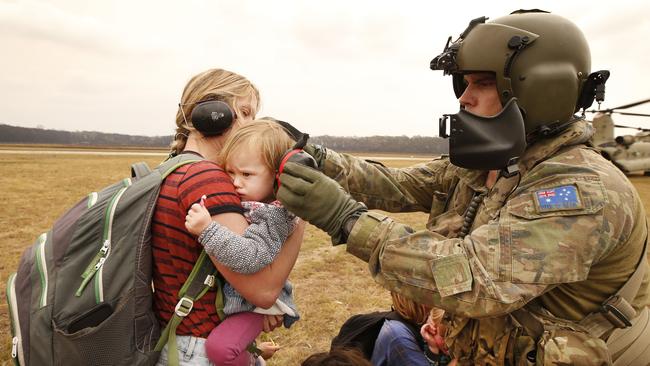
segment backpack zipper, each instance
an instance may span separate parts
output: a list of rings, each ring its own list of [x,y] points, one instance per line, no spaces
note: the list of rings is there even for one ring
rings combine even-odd
[[[47,264],[45,254],[45,245],[47,237],[47,233],[43,233],[43,234],[39,236],[37,250],[35,251],[37,268],[39,273],[41,285],[41,294],[39,304],[41,308],[46,306],[47,304],[48,279]]]
[[[75,294],[78,298],[88,284],[99,271],[100,275],[95,278],[95,293],[96,303],[103,302],[103,292],[101,276],[103,266],[111,252],[111,239],[113,220],[117,205],[125,190],[132,184],[131,179],[128,178],[123,180],[123,187],[114,194],[106,210],[103,233],[102,245],[99,251],[92,260],[82,274],[83,281]]]
[[[24,365],[24,355],[22,347],[22,339],[16,299],[15,286],[16,273],[12,273],[8,280],[7,291],[6,293],[13,336],[12,339],[12,345],[11,356],[13,359],[15,364]]]

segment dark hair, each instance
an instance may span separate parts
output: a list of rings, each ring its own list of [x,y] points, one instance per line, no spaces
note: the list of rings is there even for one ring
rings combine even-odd
[[[337,347],[328,352],[315,353],[311,355],[301,363],[301,366],[369,366],[373,365],[367,360],[359,350],[352,348],[345,348]]]

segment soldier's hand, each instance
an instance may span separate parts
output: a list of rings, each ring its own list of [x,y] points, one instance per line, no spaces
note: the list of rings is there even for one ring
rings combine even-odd
[[[313,157],[317,164],[318,169],[322,171],[326,159],[327,153],[327,149],[322,146],[309,143],[304,146],[303,150]]]
[[[328,233],[331,237],[334,244],[345,242],[346,236],[342,231],[343,225],[348,218],[366,211],[366,207],[349,196],[338,183],[315,169],[299,164],[289,162],[285,164],[283,172],[280,176],[280,186],[276,196],[288,210]]]

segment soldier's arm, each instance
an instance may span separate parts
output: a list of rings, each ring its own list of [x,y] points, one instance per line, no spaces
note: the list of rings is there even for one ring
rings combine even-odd
[[[417,232],[381,214],[370,212],[362,215],[354,226],[348,238],[348,252],[368,262],[371,273],[378,282],[388,289],[402,293],[419,302],[440,307],[468,317],[498,316],[515,310],[558,284],[586,280],[591,264],[609,250],[612,243],[603,214],[604,197],[599,185],[580,182],[583,206],[570,212],[537,212],[532,197],[535,189],[524,189],[503,208],[498,219],[477,228],[464,239],[449,239],[426,230]]]
[[[371,209],[379,209],[391,212],[408,212],[421,211],[428,212],[431,208],[432,196],[437,195],[445,195],[449,190],[453,176],[448,171],[447,167],[450,165],[448,159],[435,159],[428,162],[405,168],[390,168],[347,154],[338,153],[328,149],[325,157],[322,161],[321,168],[324,173],[338,182],[355,199],[364,203]]]

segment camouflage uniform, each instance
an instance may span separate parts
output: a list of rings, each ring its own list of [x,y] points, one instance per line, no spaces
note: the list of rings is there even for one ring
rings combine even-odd
[[[368,212],[359,218],[348,238],[347,251],[367,262],[374,279],[388,289],[404,294],[419,302],[443,308],[450,314],[445,320],[449,328],[446,340],[453,356],[459,358],[460,364],[525,364],[526,354],[535,343],[515,327],[509,313],[526,305],[546,309],[559,318],[578,321],[591,312],[597,311],[601,303],[620,288],[634,271],[642,250],[647,232],[643,205],[635,189],[620,171],[585,144],[592,133],[591,125],[579,120],[561,134],[528,147],[519,164],[521,177],[500,177],[490,190],[485,185],[487,172],[463,169],[452,165],[446,157],[404,169],[388,168],[329,150],[323,168],[325,173],[339,182],[354,198],[367,204],[369,208],[395,212],[430,212],[426,230],[416,231],[377,212]],[[572,208],[545,208],[539,201],[539,194],[559,187],[572,187],[578,195]],[[638,310],[650,303],[649,270],[632,305]],[[459,234],[468,210],[477,210],[468,235],[461,239]]]

